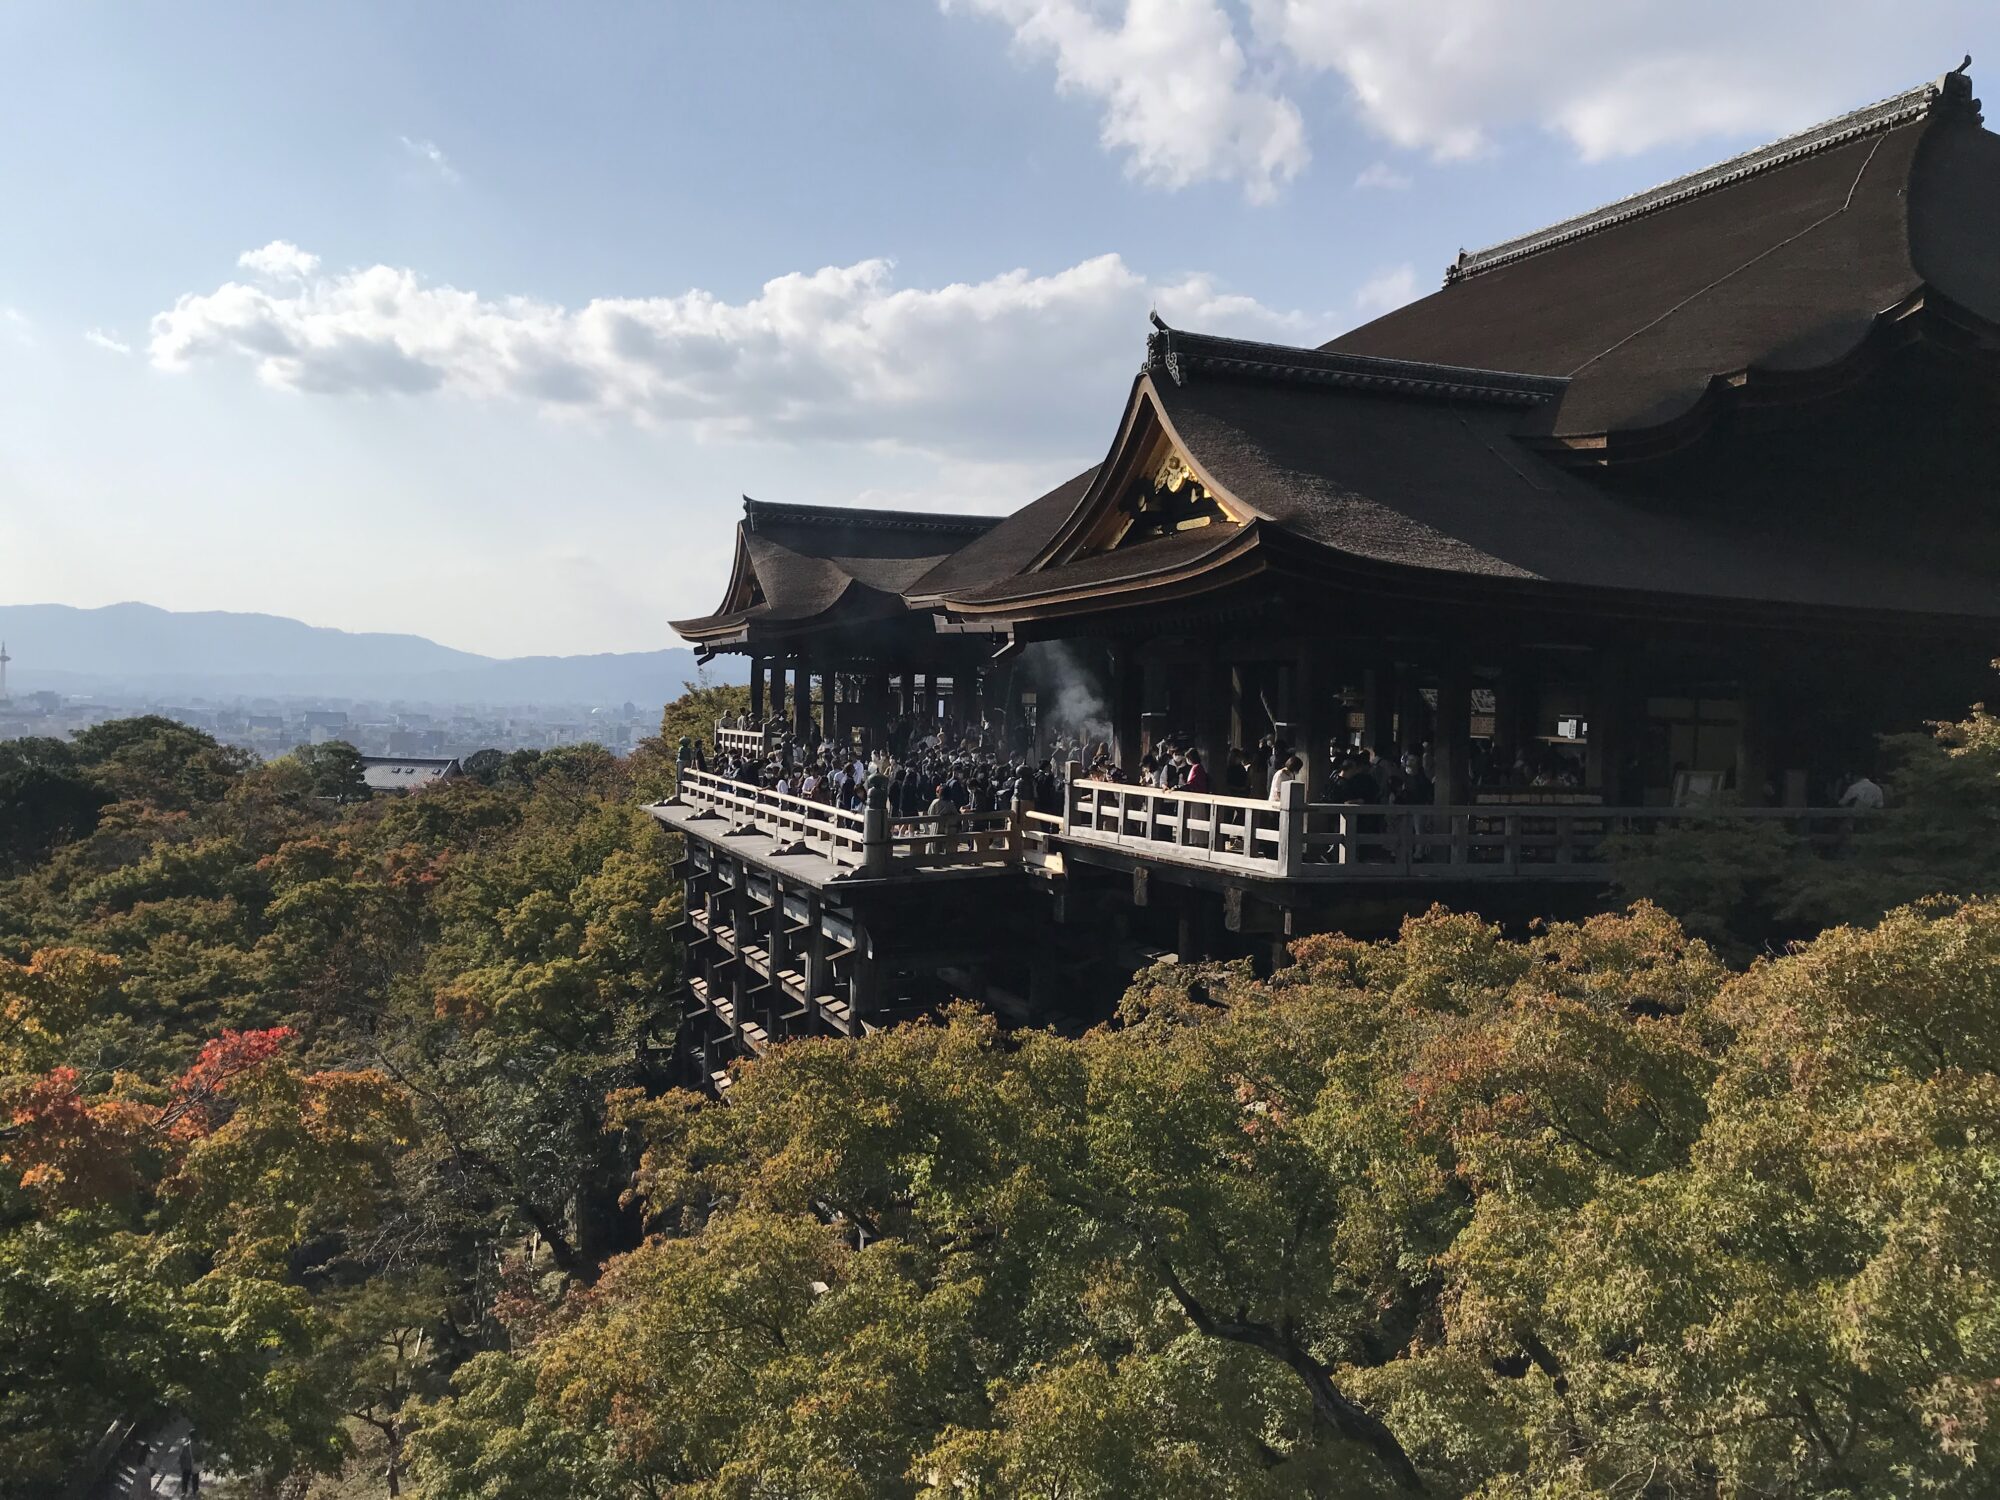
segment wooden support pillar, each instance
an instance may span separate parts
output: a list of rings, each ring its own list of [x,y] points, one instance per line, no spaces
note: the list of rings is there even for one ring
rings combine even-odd
[[[896,680],[899,706],[898,713],[907,716],[914,713],[915,693],[915,682],[914,675],[907,667],[899,672]]]
[[[1234,664],[1229,669],[1228,693],[1229,705],[1227,724],[1227,741],[1229,746],[1246,747],[1252,737],[1247,733],[1246,708],[1250,691],[1247,668],[1241,664]],[[1211,776],[1215,776],[1215,768],[1211,766]]]
[[[766,660],[763,656],[752,656],[750,665],[749,696],[749,712],[752,720],[761,723],[764,714]]]
[[[1619,785],[1626,741],[1626,666],[1623,654],[1616,646],[1601,647],[1593,659],[1587,706],[1586,787],[1600,793],[1608,804],[1617,804],[1621,790]]]
[[[1233,686],[1241,677],[1217,656],[1203,664],[1203,690],[1201,695],[1197,740],[1204,764],[1208,769],[1212,788],[1220,783],[1220,772],[1225,764],[1233,710]]]
[[[729,888],[727,904],[735,954],[729,966],[729,982],[734,1019],[732,1031],[740,1043],[748,1005],[750,976],[744,953],[752,925],[751,903],[748,892],[748,872],[746,867],[737,865],[735,884]]]
[[[811,665],[809,653],[802,646],[795,658],[793,704],[793,734],[802,745],[809,737],[812,718],[811,685]]]
[[[918,675],[917,702],[916,712],[921,722],[927,726],[934,726],[937,712],[936,701],[936,680],[934,674],[927,672]]]
[[[1436,720],[1433,741],[1434,777],[1437,802],[1441,805],[1462,805],[1470,800],[1470,673],[1463,660],[1450,660],[1438,672]]]
[[[1363,689],[1364,725],[1363,743],[1383,757],[1394,758],[1397,748],[1394,726],[1396,681],[1393,664],[1378,663],[1365,670]]]
[[[1291,700],[1289,707],[1297,737],[1295,748],[1305,766],[1304,794],[1307,801],[1314,800],[1322,794],[1326,786],[1325,743],[1327,735],[1314,652],[1310,647],[1300,650],[1293,667]],[[1261,795],[1266,788],[1251,788],[1251,795]]]
[[[882,1006],[881,983],[882,967],[875,954],[872,934],[857,922],[854,937],[854,953],[850,960],[849,1003],[855,1035],[861,1035],[863,1018],[877,1014]]]
[[[1768,677],[1761,669],[1754,668],[1746,673],[1741,685],[1741,711],[1736,761],[1736,792],[1738,804],[1749,807],[1769,805],[1773,801],[1766,784],[1773,779],[1774,758],[1772,753],[1775,723],[1772,687]]]
[[[781,725],[786,721],[787,708],[786,676],[789,659],[781,654],[770,658],[769,714],[772,724]]]
[[[772,899],[767,947],[768,965],[771,977],[770,1000],[770,1015],[766,1023],[773,1038],[779,1036],[779,1024],[789,1002],[780,975],[792,965],[785,907],[785,887],[774,875],[771,881]]]
[[[866,727],[873,747],[880,748],[886,745],[888,724],[891,715],[889,679],[885,672],[877,671],[869,680]]]
[[[808,998],[815,1001],[830,994],[832,983],[826,951],[826,937],[824,929],[824,900],[816,891],[807,891],[807,930],[803,933],[802,972]]]
[[[1396,677],[1396,701],[1395,708],[1398,748],[1405,753],[1420,752],[1426,737],[1424,730],[1424,708],[1417,671],[1405,663],[1399,667]]]
[[[1113,662],[1113,711],[1114,753],[1118,766],[1129,774],[1135,775],[1142,754],[1144,674],[1135,644],[1122,644],[1115,648]],[[1220,768],[1210,767],[1210,777],[1216,779]]]
[[[1540,726],[1540,703],[1539,682],[1526,663],[1516,656],[1503,662],[1495,689],[1494,747],[1503,768],[1510,768],[1518,757],[1532,746]]]

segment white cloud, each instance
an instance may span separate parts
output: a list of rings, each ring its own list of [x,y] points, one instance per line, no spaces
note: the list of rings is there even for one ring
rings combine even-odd
[[[1961,40],[1989,26],[1991,0],[1941,0],[1893,11],[1881,0],[1397,0],[947,0],[945,9],[978,12],[1005,20],[1025,52],[1053,59],[1058,88],[1095,99],[1102,107],[1102,140],[1142,181],[1172,189],[1211,180],[1239,180],[1253,200],[1272,197],[1306,167],[1311,151],[1295,95],[1324,75],[1344,82],[1363,125],[1380,138],[1445,160],[1488,151],[1503,133],[1524,128],[1553,133],[1591,162],[1699,140],[1778,135],[1940,72],[1956,60]],[[1380,163],[1363,171],[1357,186],[1394,186],[1397,173]]]
[[[399,136],[400,143],[406,154],[435,172],[444,181],[455,184],[461,180],[461,176],[444,152],[436,143],[427,139],[419,140],[406,136]]]
[[[1417,272],[1412,265],[1405,263],[1376,275],[1363,284],[1354,297],[1356,308],[1371,316],[1380,315],[1412,301],[1418,294]]]
[[[1101,141],[1107,149],[1124,155],[1132,176],[1171,190],[1206,181],[1239,180],[1251,201],[1266,201],[1305,167],[1310,155],[1297,105],[1255,75],[1221,0],[1126,0],[1115,19],[1087,0],[941,0],[948,10],[955,5],[998,18],[1011,27],[1018,45],[1031,55],[1052,57],[1059,89],[1093,98],[1102,108]]]
[[[315,273],[320,263],[318,256],[303,251],[289,241],[274,240],[259,248],[245,252],[238,257],[237,266],[273,280],[304,280]]]
[[[1196,274],[1153,280],[1108,254],[1044,276],[1015,270],[981,281],[925,289],[898,287],[886,259],[777,277],[740,303],[698,289],[677,296],[597,299],[576,310],[526,297],[486,297],[385,265],[281,283],[226,282],[212,292],[186,295],[152,320],[149,353],[154,366],[173,371],[204,361],[246,359],[272,387],[313,394],[378,395],[444,392],[467,398],[521,400],[547,411],[652,423],[690,423],[705,435],[767,440],[877,443],[973,458],[1026,456],[1078,441],[1095,444],[1141,358],[1149,306],[1178,327],[1275,340],[1310,341],[1324,321],[1272,310]]]
[[[1497,132],[1524,124],[1558,133],[1589,161],[1718,136],[1782,133],[1945,69],[1957,60],[1955,39],[1981,20],[1981,0],[1936,0],[1913,25],[1895,21],[1885,44],[1878,0],[1758,0],[1416,0],[1249,0],[1253,35],[1304,69],[1330,71],[1345,79],[1366,124],[1395,143],[1451,159],[1489,148]]]
[[[133,353],[131,345],[102,330],[94,328],[82,333],[84,341],[104,351],[123,356]]]
[[[0,333],[4,333],[20,344],[31,345],[35,343],[33,322],[24,312],[12,306],[0,304]]]
[[[1412,183],[1410,176],[1392,167],[1387,162],[1375,161],[1365,168],[1357,175],[1354,185],[1357,189],[1374,189],[1398,191],[1408,189]]]

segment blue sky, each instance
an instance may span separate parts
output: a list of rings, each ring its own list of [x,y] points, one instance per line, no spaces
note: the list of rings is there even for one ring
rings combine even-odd
[[[492,654],[644,649],[672,643],[666,620],[709,608],[722,583],[739,497],[1004,511],[1101,456],[1142,349],[1149,305],[1182,326],[1313,343],[1434,285],[1451,254],[1580,210],[1944,71],[1966,51],[2000,60],[2000,8],[1990,4],[1679,0],[910,0],[906,3],[150,5],[14,0],[0,20],[0,599],[272,611],[342,628],[408,630]]]

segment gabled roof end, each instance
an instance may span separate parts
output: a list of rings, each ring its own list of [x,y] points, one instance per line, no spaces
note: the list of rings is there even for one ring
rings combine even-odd
[[[1625,222],[1864,137],[1928,118],[1947,118],[1978,126],[1982,121],[1980,101],[1973,96],[1969,53],[1958,67],[1936,79],[1682,177],[1543,228],[1472,252],[1462,251],[1445,272],[1445,285],[1518,261],[1540,251]]]

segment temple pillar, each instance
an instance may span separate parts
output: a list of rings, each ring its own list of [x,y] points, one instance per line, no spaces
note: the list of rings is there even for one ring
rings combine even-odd
[[[780,726],[786,721],[787,711],[786,677],[788,660],[783,654],[770,657],[769,711],[771,722]]]
[[[812,716],[810,655],[802,644],[794,660],[793,723],[793,735],[803,746],[810,735]]]
[[[1737,800],[1743,806],[1764,806],[1772,800],[1766,789],[1773,772],[1773,732],[1776,725],[1771,684],[1765,672],[1752,669],[1741,683],[1741,706],[1735,776]]]
[[[890,697],[889,678],[885,672],[877,671],[869,680],[869,693],[867,731],[871,739],[871,748],[880,748],[886,745],[888,724],[890,716]]]
[[[761,656],[752,656],[749,685],[749,713],[752,720],[761,723],[764,715],[766,659]]]
[[[1394,724],[1396,699],[1396,675],[1392,663],[1378,663],[1365,671],[1363,688],[1364,730],[1363,743],[1381,756],[1394,759],[1397,748]]]
[[[1135,774],[1142,754],[1144,674],[1135,645],[1121,644],[1113,649],[1113,717],[1114,755],[1119,767],[1129,774]]]
[[[1517,657],[1510,657],[1503,663],[1495,688],[1494,745],[1498,757],[1507,768],[1532,744],[1539,722],[1539,685],[1531,675],[1526,664]]]
[[[1417,673],[1406,664],[1398,670],[1396,677],[1395,708],[1398,748],[1405,753],[1420,753],[1426,737],[1424,730],[1424,705]]]
[[[1217,656],[1202,664],[1202,689],[1197,738],[1204,765],[1208,768],[1212,788],[1219,784],[1221,770],[1226,762],[1234,694],[1232,685],[1240,681],[1240,675]]]
[[[1470,672],[1463,660],[1450,660],[1438,671],[1436,721],[1432,744],[1436,802],[1441,805],[1463,805],[1471,800],[1470,770]]]
[[[1300,650],[1293,666],[1290,700],[1288,706],[1297,739],[1295,749],[1304,763],[1306,800],[1317,800],[1324,792],[1326,780],[1324,745],[1326,726],[1322,713],[1314,655],[1310,649]],[[1252,788],[1251,795],[1259,795],[1265,788]]]
[[[1587,699],[1586,786],[1615,805],[1620,795],[1620,779],[1626,739],[1626,665],[1622,651],[1608,646],[1595,653]]]

